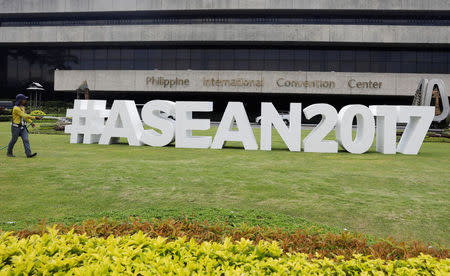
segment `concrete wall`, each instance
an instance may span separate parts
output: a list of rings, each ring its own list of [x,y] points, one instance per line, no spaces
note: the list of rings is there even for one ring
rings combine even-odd
[[[94,91],[138,91],[143,92],[150,91],[181,92],[185,91],[192,92],[215,92],[246,93],[250,92],[269,93],[319,94],[356,95],[373,95],[410,96],[414,95],[419,82],[423,78],[440,78],[450,87],[450,74],[403,74],[369,73],[321,72],[301,72],[261,71],[214,71],[188,70],[170,71],[152,70],[148,71],[132,70],[55,70],[55,91],[73,91],[80,85],[82,81],[87,80],[89,88]],[[240,79],[245,80],[263,80],[263,86],[240,86],[236,87],[204,85],[204,79],[210,80],[212,78],[222,80]],[[302,87],[278,86],[287,80],[303,82],[307,81],[311,82],[320,81],[335,84],[328,87]],[[190,81],[188,85],[177,85],[172,87],[155,84],[159,77],[169,80],[177,79]],[[366,82],[379,83],[371,88],[359,87],[350,88],[349,83],[352,79],[351,86],[357,86],[358,82],[362,83]],[[156,81],[152,83],[147,81],[147,77],[154,77]],[[281,77],[285,80],[280,81]]]
[[[41,43],[92,42],[174,42],[178,41],[195,42],[207,41],[212,42],[231,41],[240,42],[268,42],[272,41],[279,42],[312,42],[361,43],[389,43],[412,44],[450,44],[450,26],[390,26],[368,25],[276,25],[229,24],[189,24],[185,25],[125,25],[103,26],[55,26],[33,27],[0,27],[0,44],[11,43],[28,43],[32,42]]]
[[[143,11],[166,10],[193,10],[216,9],[286,9],[309,10],[435,10],[439,11],[446,10],[450,10],[450,1],[446,0],[0,0],[0,13],[41,13],[64,12],[96,12],[119,11]]]

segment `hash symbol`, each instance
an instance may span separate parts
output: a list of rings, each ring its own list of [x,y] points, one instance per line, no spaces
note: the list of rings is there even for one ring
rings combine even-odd
[[[110,110],[106,110],[106,100],[74,100],[74,109],[68,109],[66,115],[68,117],[72,117],[72,124],[65,127],[65,133],[70,133],[70,143],[79,143],[90,144],[98,142],[105,125],[105,119],[108,118]]]

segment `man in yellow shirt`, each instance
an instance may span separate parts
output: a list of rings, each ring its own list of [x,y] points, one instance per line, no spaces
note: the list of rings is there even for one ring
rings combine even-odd
[[[40,119],[42,118],[38,116],[31,116],[25,113],[25,108],[26,100],[29,98],[22,94],[18,94],[16,97],[16,101],[12,113],[12,120],[11,129],[12,137],[10,142],[8,146],[7,157],[15,157],[13,154],[13,148],[19,137],[21,137],[25,148],[25,153],[28,158],[31,158],[37,155],[37,153],[32,153],[29,142],[28,131],[26,126],[26,122],[31,123],[32,127],[35,127],[31,120]]]

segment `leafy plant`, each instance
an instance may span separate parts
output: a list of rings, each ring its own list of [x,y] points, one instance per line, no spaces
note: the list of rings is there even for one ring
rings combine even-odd
[[[347,232],[338,234],[317,232],[317,229],[301,229],[291,232],[278,228],[247,226],[249,225],[234,226],[224,223],[214,223],[191,221],[187,219],[181,220],[170,219],[164,220],[143,221],[134,219],[130,221],[122,222],[112,221],[105,218],[101,220],[88,220],[80,224],[75,224],[67,226],[62,224],[54,224],[53,227],[61,233],[73,233],[85,235],[92,237],[126,236],[142,232],[152,238],[163,237],[173,240],[183,237],[201,242],[220,242],[228,238],[232,241],[238,241],[242,239],[248,240],[256,244],[262,241],[276,241],[284,252],[289,253],[302,252],[313,258],[318,254],[323,257],[332,258],[339,256],[349,259],[355,254],[371,255],[377,258],[389,260],[406,259],[426,254],[438,258],[448,258],[448,249],[427,245],[417,241],[405,242],[397,242],[392,239],[378,240],[370,243],[364,235]],[[44,222],[33,229],[26,229],[12,233],[21,238],[26,238],[36,234],[43,235],[48,233],[48,228]]]
[[[34,111],[30,112],[30,115],[35,116],[45,116],[46,114],[46,113],[40,110],[32,110]]]
[[[267,274],[316,274],[340,275],[371,274],[439,274],[444,275],[450,273],[450,259],[437,259],[427,255],[422,255],[404,260],[387,261],[357,254],[348,260],[339,255],[335,259],[321,258],[310,258],[306,253],[284,253],[278,242],[261,241],[257,243],[244,239],[234,242],[228,237],[221,242],[199,242],[194,239],[180,238],[171,241],[162,237],[151,238],[140,231],[132,235],[101,237],[92,237],[76,234],[72,230],[65,234],[61,234],[53,227],[41,236],[34,235],[21,239],[5,232],[0,238],[0,274],[46,274],[67,273],[80,275],[91,274],[248,274],[256,275]]]

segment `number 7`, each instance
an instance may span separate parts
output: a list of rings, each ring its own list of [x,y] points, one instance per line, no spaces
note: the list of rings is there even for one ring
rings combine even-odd
[[[419,151],[431,123],[434,117],[435,108],[431,106],[397,106],[397,114],[398,118],[397,121],[399,122],[408,123],[404,131],[397,148],[397,152],[405,154],[409,154],[416,155]]]

